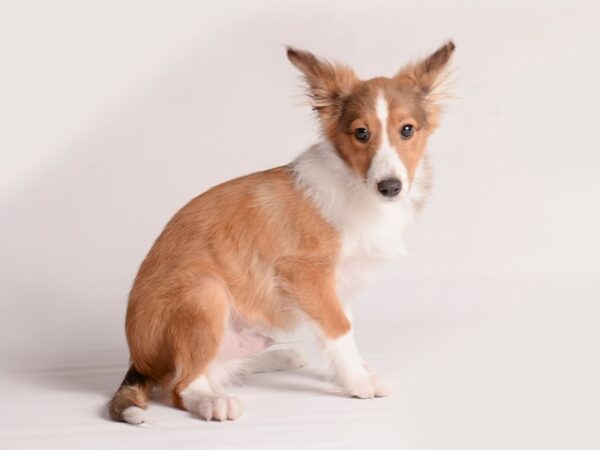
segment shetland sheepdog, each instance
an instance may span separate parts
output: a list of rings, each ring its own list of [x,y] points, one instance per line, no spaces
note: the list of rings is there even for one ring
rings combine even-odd
[[[131,366],[109,405],[110,417],[137,425],[145,421],[148,398],[154,385],[172,393],[173,404],[206,420],[235,420],[241,415],[241,403],[223,389],[235,372],[289,370],[303,366],[304,360],[295,350],[268,349],[278,334],[290,331],[304,323],[310,323],[331,364],[335,381],[348,396],[364,399],[390,395],[390,386],[361,356],[355,342],[348,298],[379,260],[387,260],[404,254],[403,229],[422,207],[429,191],[430,173],[426,152],[427,139],[437,126],[448,64],[455,47],[450,40],[427,58],[407,65],[391,78],[381,77],[361,81],[349,67],[328,62],[306,51],[287,47],[287,58],[302,73],[310,103],[317,116],[323,140],[305,151],[289,164],[224,182],[193,199],[172,217],[142,263],[130,293],[126,319],[126,333],[131,356]]]

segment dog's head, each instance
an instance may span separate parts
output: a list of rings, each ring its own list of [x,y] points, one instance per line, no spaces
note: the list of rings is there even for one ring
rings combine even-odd
[[[288,47],[287,52],[288,58],[304,75],[312,107],[318,114],[324,136],[335,148],[339,155],[358,176],[373,190],[389,200],[400,197],[401,192],[407,192],[423,157],[428,137],[437,125],[439,110],[438,101],[442,93],[440,89],[448,63],[455,47],[451,40],[424,60],[404,67],[392,78],[380,77],[361,81],[350,68],[320,59],[308,52]]]

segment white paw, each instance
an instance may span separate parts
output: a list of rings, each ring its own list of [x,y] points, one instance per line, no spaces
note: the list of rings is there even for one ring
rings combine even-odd
[[[236,420],[241,414],[241,404],[238,398],[233,396],[212,394],[210,395],[202,396],[197,401],[193,411],[201,418],[207,421],[213,420],[217,421]]]
[[[360,373],[348,378],[343,382],[343,386],[346,392],[349,396],[364,399],[378,397],[384,397],[390,395],[392,392],[391,386],[389,382],[376,373]]]
[[[301,368],[307,365],[307,361],[297,350],[293,349],[281,349],[269,352],[275,354],[275,359],[279,360],[281,369],[279,370],[293,370]]]
[[[391,395],[393,391],[391,385],[388,380],[382,377],[378,373],[374,373],[369,375],[372,385],[373,385],[375,397],[383,397]]]
[[[357,374],[348,379],[343,382],[343,386],[347,394],[351,397],[355,397],[363,399],[371,398],[375,397],[375,393],[373,385],[368,374]]]
[[[297,351],[293,349],[278,349],[265,352],[258,355],[252,360],[249,367],[249,371],[255,373],[294,370],[305,366],[307,363],[303,356]]]

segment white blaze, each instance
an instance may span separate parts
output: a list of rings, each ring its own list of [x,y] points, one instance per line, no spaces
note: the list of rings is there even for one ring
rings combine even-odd
[[[408,174],[406,168],[400,159],[396,151],[390,144],[387,131],[388,125],[388,103],[383,93],[380,93],[377,99],[376,108],[376,113],[381,125],[381,139],[380,146],[373,158],[367,174],[367,182],[370,187],[377,190],[377,184],[384,179],[393,178],[398,178],[402,183],[402,188],[401,195],[408,193]]]

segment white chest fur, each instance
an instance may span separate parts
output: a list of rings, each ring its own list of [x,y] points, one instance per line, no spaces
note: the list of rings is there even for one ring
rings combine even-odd
[[[339,283],[340,294],[353,290],[358,284],[369,279],[371,271],[379,262],[397,258],[406,254],[403,238],[403,229],[413,218],[415,210],[411,196],[421,195],[413,189],[409,189],[393,201],[389,201],[367,186],[340,158],[332,147],[326,143],[321,143],[312,147],[299,156],[293,164],[297,185],[308,195],[318,208],[325,219],[337,229],[341,236],[342,246],[337,272]]]

